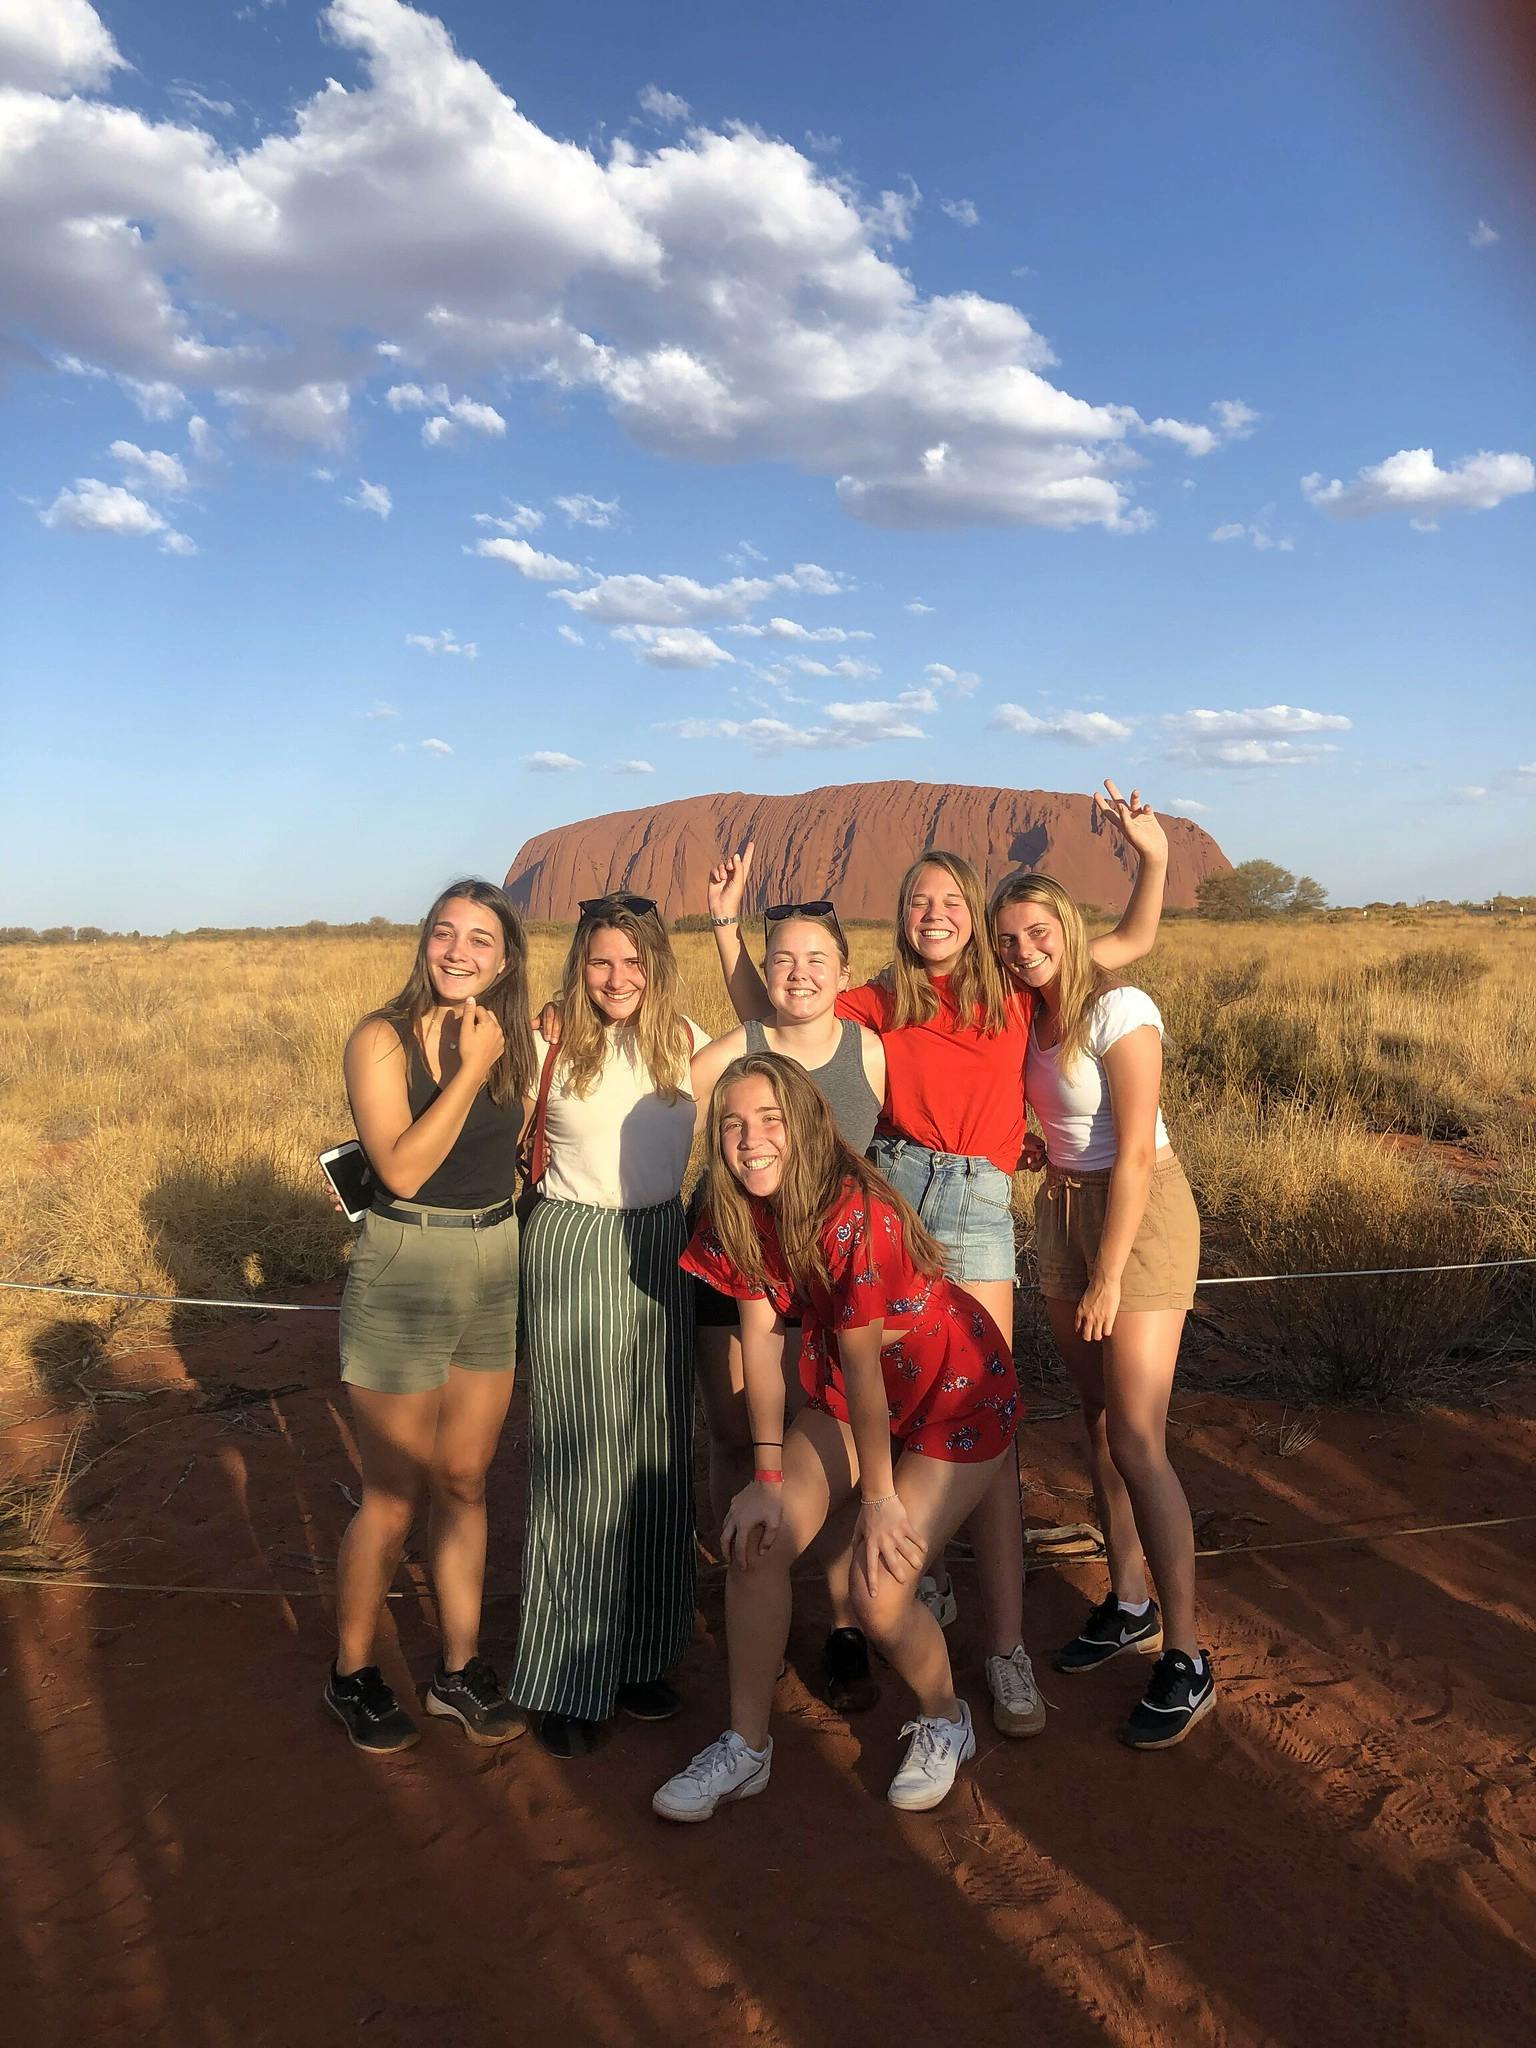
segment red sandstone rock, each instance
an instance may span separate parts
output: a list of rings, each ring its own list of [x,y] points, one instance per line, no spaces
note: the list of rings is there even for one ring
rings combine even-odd
[[[1090,798],[1082,795],[890,781],[825,787],[790,796],[717,793],[581,821],[538,835],[523,845],[505,880],[513,901],[534,921],[572,921],[579,901],[618,888],[653,897],[668,918],[704,911],[707,872],[722,851],[757,842],[749,896],[751,905],[831,896],[845,918],[891,918],[898,879],[918,850],[936,846],[962,854],[979,868],[989,889],[1017,868],[1038,868],[1053,876],[1081,902],[1118,909],[1125,900],[1133,865],[1112,825],[1092,818]],[[1231,865],[1210,836],[1187,819],[1167,817],[1170,861],[1166,901],[1171,908],[1193,908],[1197,884],[1206,874],[1227,872]]]

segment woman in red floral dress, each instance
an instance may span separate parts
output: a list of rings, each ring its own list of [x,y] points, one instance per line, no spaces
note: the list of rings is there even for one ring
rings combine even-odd
[[[732,1503],[724,1528],[732,1726],[657,1792],[652,1805],[663,1818],[707,1820],[719,1803],[765,1790],[771,1767],[770,1708],[791,1617],[790,1569],[836,1507],[858,1486],[852,1594],[860,1625],[917,1697],[919,1712],[903,1731],[911,1742],[887,1796],[908,1811],[938,1805],[975,1747],[969,1709],[956,1696],[943,1632],[916,1596],[922,1570],[982,1497],[1011,1448],[1018,1421],[1019,1391],[1007,1340],[980,1302],[943,1275],[943,1251],[899,1193],[842,1141],[824,1098],[796,1063],[768,1052],[735,1060],[719,1078],[711,1107],[711,1205],[683,1258],[683,1266],[738,1301],[756,1476]],[[798,1309],[803,1319],[800,1370],[809,1401],[786,1434],[781,1359],[785,1315]]]

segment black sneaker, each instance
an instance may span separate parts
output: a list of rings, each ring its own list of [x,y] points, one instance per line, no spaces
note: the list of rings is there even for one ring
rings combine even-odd
[[[1122,1607],[1112,1593],[1091,1612],[1081,1631],[1050,1659],[1054,1669],[1067,1674],[1091,1670],[1127,1650],[1153,1651],[1162,1648],[1161,1618],[1156,1602],[1150,1602],[1146,1612],[1138,1617]]]
[[[1158,1658],[1145,1694],[1120,1732],[1120,1741],[1136,1749],[1158,1749],[1178,1744],[1214,1703],[1214,1680],[1209,1653],[1201,1652],[1202,1670],[1197,1676],[1193,1660],[1181,1651],[1167,1650]]]
[[[832,1629],[827,1637],[822,1652],[823,1696],[834,1710],[845,1715],[869,1711],[878,1701],[881,1689],[872,1674],[868,1642],[863,1630],[851,1626]]]
[[[343,1677],[339,1675],[333,1662],[324,1691],[324,1704],[343,1724],[353,1745],[374,1755],[390,1754],[409,1748],[420,1739],[420,1730],[399,1703],[377,1666],[368,1666]]]
[[[679,1693],[663,1678],[650,1681],[622,1684],[616,1690],[616,1705],[632,1717],[644,1721],[661,1721],[671,1718],[682,1710],[683,1700]]]
[[[538,1719],[537,1732],[540,1743],[549,1754],[561,1760],[570,1760],[587,1754],[597,1745],[602,1723],[547,1711]]]
[[[428,1715],[457,1719],[471,1741],[485,1746],[503,1743],[526,1733],[529,1723],[526,1714],[503,1694],[501,1684],[491,1664],[475,1656],[458,1672],[447,1672],[440,1663],[426,1693],[425,1704]]]

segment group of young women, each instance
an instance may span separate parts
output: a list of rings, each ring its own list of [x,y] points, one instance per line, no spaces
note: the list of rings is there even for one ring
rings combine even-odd
[[[1214,1702],[1214,1678],[1195,1634],[1192,1529],[1163,1428],[1183,1319],[1193,1300],[1199,1221],[1159,1113],[1162,1025],[1151,999],[1116,978],[1156,937],[1168,849],[1152,809],[1108,786],[1107,815],[1137,859],[1131,901],[1115,930],[1090,942],[1077,907],[1049,877],[1020,873],[984,902],[980,878],[957,855],[925,851],[899,885],[893,962],[877,980],[850,991],[847,943],[831,901],[769,906],[760,977],[741,930],[753,849],[722,859],[710,878],[709,915],[740,1029],[713,1043],[679,1007],[677,965],[655,904],[622,892],[582,904],[557,1003],[530,1029],[525,944],[516,911],[491,884],[457,882],[432,906],[406,986],[349,1040],[344,1069],[359,1136],[381,1186],[348,1273],[341,1336],[364,1491],[339,1562],[338,1649],[324,1696],[359,1748],[388,1754],[419,1736],[372,1657],[380,1605],[424,1498],[443,1647],[424,1705],[487,1744],[536,1728],[553,1755],[579,1755],[615,1711],[664,1720],[683,1706],[669,1679],[693,1626],[692,1386],[697,1375],[710,1437],[710,1501],[727,1570],[730,1725],[654,1795],[659,1816],[693,1822],[769,1783],[771,1702],[788,1638],[792,1566],[810,1551],[826,1573],[831,1625],[821,1659],[825,1697],[849,1713],[879,1696],[871,1646],[916,1697],[891,1803],[918,1811],[942,1801],[976,1742],[942,1634],[956,1610],[943,1550],[965,1524],[979,1569],[993,1725],[1009,1737],[1039,1733],[1046,1713],[1023,1642],[1023,1552],[1015,1437],[1013,1172],[1045,1169],[1035,1213],[1040,1290],[1082,1403],[1111,1587],[1053,1664],[1081,1673],[1129,1649],[1162,1652],[1120,1735],[1135,1748],[1177,1743]],[[533,1417],[517,1663],[506,1685],[479,1651],[487,1473],[510,1396],[520,1320]],[[705,1175],[686,1218],[681,1196],[696,1128],[707,1134]],[[536,1198],[518,1242],[518,1141]]]

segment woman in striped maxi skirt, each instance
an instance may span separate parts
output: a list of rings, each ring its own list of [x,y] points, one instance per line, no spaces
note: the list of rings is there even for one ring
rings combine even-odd
[[[707,1036],[678,1008],[676,963],[656,908],[642,897],[613,896],[585,904],[565,966],[560,1040],[546,1110],[548,1165],[524,1240],[522,1272],[532,1412],[529,1506],[518,1653],[509,1693],[536,1716],[544,1747],[562,1758],[583,1753],[616,1707],[642,1719],[666,1719],[682,1704],[665,1677],[691,1640],[694,1606],[691,1446],[693,1314],[691,1287],[678,1262],[687,1240],[680,1194],[696,1121],[688,1062]]]

